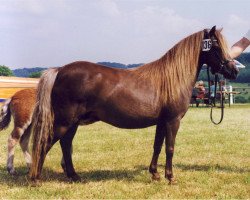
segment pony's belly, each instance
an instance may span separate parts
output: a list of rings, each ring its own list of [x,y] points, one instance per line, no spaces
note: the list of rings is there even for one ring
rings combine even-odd
[[[156,119],[141,119],[127,118],[123,118],[119,116],[120,117],[113,118],[111,117],[107,119],[107,118],[100,120],[102,121],[109,124],[119,128],[132,129],[144,128],[155,125],[157,121]]]
[[[107,123],[112,125],[116,127],[123,128],[131,129],[142,128],[148,127],[156,124],[157,122],[157,116],[151,115],[142,115],[144,114],[143,112],[139,113],[138,111],[134,112],[122,112],[119,110],[113,109],[105,110],[107,109],[103,110],[97,114],[99,119],[100,120]]]
[[[98,121],[102,121],[109,124],[119,128],[125,128],[129,129],[144,128],[154,125],[157,123],[157,117],[152,116],[148,116],[142,115],[143,113],[138,114],[138,112],[131,113],[125,112],[121,112],[115,109],[109,108],[110,109],[106,109],[102,107],[94,110],[90,110],[87,112],[81,115],[78,122],[79,125],[87,125]]]
[[[122,112],[115,109],[109,108],[110,109],[100,108],[99,109],[90,111],[81,115],[81,117],[78,122],[79,125],[87,125],[98,121],[102,121],[109,124],[119,128],[133,129],[140,128],[145,128],[156,124],[157,122],[158,117],[154,115],[143,115],[143,112],[140,113],[136,112]]]

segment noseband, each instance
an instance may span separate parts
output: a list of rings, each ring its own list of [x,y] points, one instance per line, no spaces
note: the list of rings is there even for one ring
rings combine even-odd
[[[216,73],[221,73],[222,75],[224,71],[225,73],[226,69],[226,65],[231,62],[235,62],[234,61],[233,59],[221,59],[221,58],[217,51],[216,50],[215,54],[218,59],[221,60],[220,63],[220,67]]]

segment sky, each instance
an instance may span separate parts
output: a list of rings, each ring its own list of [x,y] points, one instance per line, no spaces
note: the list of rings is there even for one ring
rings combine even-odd
[[[62,66],[68,63],[79,60],[84,60],[94,62],[108,61],[113,62],[118,62],[126,64],[141,63],[146,63],[158,59],[169,49],[183,38],[193,33],[215,25],[219,28],[223,28],[223,34],[226,38],[230,47],[243,36],[250,27],[250,0],[0,0],[0,65],[4,65],[10,67],[11,69],[37,67],[49,67]],[[250,51],[249,47],[246,51]]]

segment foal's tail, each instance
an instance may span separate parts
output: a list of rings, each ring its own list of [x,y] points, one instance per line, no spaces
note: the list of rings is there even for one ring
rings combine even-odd
[[[11,120],[11,116],[10,105],[9,107],[11,100],[12,99],[7,99],[9,100],[6,100],[1,108],[0,113],[0,131],[1,131],[7,128]]]
[[[42,166],[47,152],[47,148],[49,148],[51,144],[54,135],[53,130],[54,115],[53,110],[51,104],[51,94],[54,83],[58,72],[58,68],[52,68],[45,71],[40,79],[37,90],[37,100],[32,120],[33,134],[32,160],[32,167],[31,165],[30,175],[32,179],[38,178]]]

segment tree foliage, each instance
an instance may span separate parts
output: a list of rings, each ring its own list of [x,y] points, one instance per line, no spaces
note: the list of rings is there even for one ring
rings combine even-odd
[[[13,74],[11,70],[7,67],[3,65],[0,65],[0,76],[13,76]]]
[[[137,67],[144,64],[141,63],[139,64],[130,64],[126,65],[121,63],[111,62],[99,62],[96,64],[99,64],[110,67],[117,68],[122,68],[124,69]]]
[[[14,75],[18,77],[30,77],[31,74],[38,72],[40,72],[47,69],[47,68],[36,67],[34,68],[27,68],[17,69],[13,70]]]
[[[29,75],[29,78],[40,78],[42,74],[42,71],[37,71],[39,72],[34,72]]]

